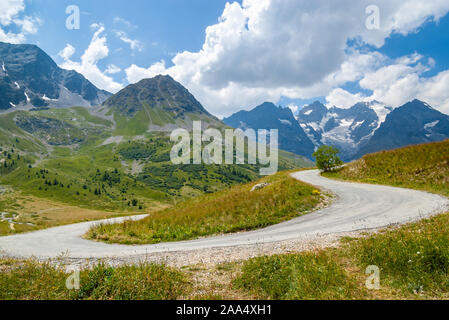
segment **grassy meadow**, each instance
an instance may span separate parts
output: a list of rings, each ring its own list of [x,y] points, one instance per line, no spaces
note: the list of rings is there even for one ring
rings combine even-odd
[[[126,215],[150,214],[178,203],[198,196],[215,193],[233,186],[244,184],[259,179],[260,165],[172,165],[169,154],[173,144],[165,132],[148,132],[148,119],[133,118],[141,122],[139,135],[119,129],[129,127],[126,119],[103,118],[90,113],[87,108],[75,107],[65,109],[38,109],[31,111],[18,111],[0,116],[0,212],[6,219],[0,216],[0,236],[46,228],[66,224]],[[308,160],[285,152],[280,152],[280,169],[284,170],[311,165]],[[167,119],[160,118],[160,126]]]
[[[176,300],[189,292],[190,285],[186,276],[180,271],[163,265],[149,264],[143,264],[135,266],[110,267],[103,264],[99,264],[91,269],[85,269],[80,272],[80,290],[67,290],[66,281],[71,274],[58,267],[45,263],[39,263],[31,260],[27,261],[0,260],[0,300]]]
[[[449,299],[449,231],[447,227],[449,223],[449,214],[444,214],[433,218],[401,227],[397,229],[393,228],[358,238],[343,238],[339,247],[303,253],[260,257],[249,260],[235,266],[240,270],[231,283],[232,290],[240,290],[256,299],[307,300],[311,299],[338,300],[348,300],[385,299],[389,300],[406,299]],[[366,281],[368,277],[365,273],[367,267],[373,265],[380,268],[380,290],[370,290],[366,288]]]
[[[199,237],[257,229],[280,223],[307,213],[311,211],[323,201],[323,197],[320,191],[311,186],[293,179],[288,172],[283,172],[264,178],[260,181],[235,187],[213,194],[201,196],[179,203],[171,208],[153,213],[143,220],[126,222],[121,224],[108,224],[96,226],[89,231],[86,237],[90,239],[112,243],[131,244],[146,244],[194,239]],[[267,183],[268,187],[251,192],[253,186],[262,183]]]

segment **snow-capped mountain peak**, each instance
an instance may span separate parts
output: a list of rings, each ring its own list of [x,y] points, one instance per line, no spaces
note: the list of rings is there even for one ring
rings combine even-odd
[[[337,146],[342,152],[343,158],[350,159],[359,147],[365,143],[372,137],[374,133],[386,119],[387,115],[393,110],[376,100],[371,102],[361,102],[356,104],[349,109],[345,109],[336,107],[328,108],[319,102],[315,102],[309,106],[305,106],[299,113],[298,117],[301,126],[316,146],[324,144]]]

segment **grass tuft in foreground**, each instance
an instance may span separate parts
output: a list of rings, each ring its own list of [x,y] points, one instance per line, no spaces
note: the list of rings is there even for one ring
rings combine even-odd
[[[313,252],[259,257],[244,262],[239,276],[234,279],[232,288],[249,294],[258,299],[302,300],[315,299],[347,300],[352,299],[449,299],[449,228],[449,212],[432,218],[398,228],[393,228],[380,233],[354,239],[349,237],[343,241],[340,247],[326,249],[317,253]],[[369,290],[364,286],[368,276],[364,273],[368,266],[377,266],[380,270],[380,290]]]
[[[355,257],[359,266],[365,268],[370,265],[375,265],[379,267],[382,275],[385,279],[384,283],[410,294],[426,294],[432,296],[438,296],[449,291],[449,230],[447,226],[449,222],[449,213],[403,227],[397,230],[391,230],[366,238],[362,238],[351,243],[349,251],[351,255]]]
[[[152,264],[142,264],[137,266],[111,267],[100,264],[90,270],[80,271],[80,290],[67,290],[66,281],[70,274],[47,263],[42,264],[34,261],[18,261],[0,260],[0,300],[173,300],[178,299],[189,291],[189,285],[185,276],[182,272],[165,266]]]
[[[292,178],[288,172],[283,172],[276,175],[264,178],[257,183],[265,182],[269,184],[266,188],[252,192],[250,191],[255,183],[234,187],[228,190],[214,194],[199,197],[179,204],[172,208],[151,214],[151,216],[143,220],[110,225],[101,225],[93,228],[87,233],[88,238],[102,241],[126,244],[145,244],[194,239],[200,237],[218,234],[252,230],[269,226],[297,217],[311,211],[323,201],[323,197],[320,192],[313,187]]]
[[[283,255],[256,258],[246,261],[243,266],[241,275],[233,281],[236,288],[245,290],[262,299],[302,300],[315,299],[325,300],[344,299],[351,299],[354,295],[359,295],[356,282],[348,276],[344,269],[329,253],[324,252],[310,253]]]

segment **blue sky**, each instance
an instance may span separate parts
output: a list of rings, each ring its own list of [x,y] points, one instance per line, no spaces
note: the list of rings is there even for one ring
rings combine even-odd
[[[247,0],[229,3],[223,0],[131,0],[127,1],[111,0],[6,0],[0,9],[9,9],[8,13],[0,16],[0,41],[36,43],[62,67],[72,68],[83,74],[97,86],[114,92],[130,83],[161,73],[169,74],[186,86],[216,116],[226,116],[241,109],[249,109],[265,101],[272,101],[295,110],[317,99],[330,106],[349,107],[357,101],[379,100],[394,108],[413,98],[421,98],[444,112],[449,113],[449,88],[449,5],[437,0],[407,0],[349,1],[316,0],[312,3],[306,0]],[[66,8],[70,5],[77,5],[81,11],[80,30],[69,30],[64,26],[67,18]],[[374,3],[379,7],[379,29],[367,31],[365,7]],[[29,21],[30,28],[25,28],[23,21]]]
[[[436,62],[435,68],[427,74],[429,76],[434,75],[439,72],[449,69],[449,15],[446,15],[437,23],[430,21],[426,22],[423,26],[419,28],[417,32],[404,36],[396,34],[387,39],[385,44],[379,51],[393,58],[396,58],[410,53],[415,51],[428,57],[432,57]]]
[[[191,0],[187,1],[175,0],[135,0],[125,1],[103,0],[85,1],[63,0],[34,0],[27,5],[26,13],[35,14],[43,19],[44,23],[37,34],[29,37],[30,42],[37,44],[56,60],[60,60],[57,56],[58,52],[69,42],[77,48],[86,48],[90,43],[92,36],[90,26],[95,23],[101,23],[105,25],[108,34],[113,34],[112,30],[119,30],[127,33],[130,38],[140,41],[143,46],[142,51],[135,52],[114,36],[107,37],[110,47],[121,51],[112,51],[109,57],[100,63],[104,65],[111,63],[124,67],[128,66],[130,62],[138,64],[147,64],[164,59],[168,61],[178,52],[186,50],[193,51],[200,49],[204,41],[206,27],[216,23],[223,10],[226,1],[220,0]],[[66,7],[73,4],[77,5],[81,12],[81,21],[80,30],[66,30],[65,23],[68,15],[65,13]],[[73,57],[78,58],[84,52],[80,50]]]

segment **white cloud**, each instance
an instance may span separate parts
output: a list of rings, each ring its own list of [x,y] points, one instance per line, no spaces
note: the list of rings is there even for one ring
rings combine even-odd
[[[61,57],[66,61],[70,59],[76,51],[76,50],[71,44],[67,44],[65,48],[57,54]]]
[[[134,50],[139,51],[139,52],[143,50],[143,44],[138,40],[133,39],[129,38],[127,34],[125,32],[121,31],[115,31],[115,35],[121,40],[126,43],[130,45],[130,47],[134,52]]]
[[[116,16],[113,21],[116,25],[118,24],[123,25],[129,29],[135,29],[138,27],[134,25],[129,21],[121,17],[117,16]]]
[[[9,25],[17,15],[25,9],[25,5],[23,0],[2,0],[0,3],[0,24],[4,25],[5,26]]]
[[[109,65],[105,71],[106,74],[116,74],[121,72],[121,68],[120,68],[113,64],[112,64],[110,65]]]
[[[353,106],[357,103],[365,99],[364,98],[361,94],[352,94],[349,92],[340,88],[335,88],[337,89],[332,90],[326,98],[327,103],[327,107],[331,107],[336,106],[342,108],[349,108]]]
[[[37,33],[38,29],[38,26],[42,24],[42,20],[36,17],[23,16],[23,12],[25,9],[25,5],[24,0],[0,0],[0,41],[12,43],[16,44],[25,42],[27,35]],[[5,29],[12,26],[21,30],[19,32],[15,32]]]
[[[22,19],[14,19],[14,23],[18,26],[20,26],[22,30],[22,33],[27,34],[36,34],[38,30],[38,25],[42,24],[42,20],[38,18],[27,16],[26,16]]]
[[[381,101],[391,107],[398,107],[416,98],[425,101],[440,111],[449,114],[449,70],[443,71],[432,77],[424,77],[423,73],[427,71],[435,65],[433,59],[426,60],[421,56],[416,54],[399,58],[387,65],[383,66],[372,72],[367,72],[359,82],[360,87],[371,92],[370,95],[354,94],[342,89],[333,89],[326,98],[329,106],[336,106],[346,108],[351,106],[360,101]]]
[[[128,68],[125,71],[127,75],[127,80],[131,83],[135,83],[145,78],[151,78],[161,74],[165,75],[168,74],[167,70],[165,66],[165,61],[161,61],[156,63],[146,69],[147,68],[138,67],[137,65],[133,64]]]
[[[81,61],[79,62],[72,61],[71,58],[75,51],[75,49],[72,45],[68,44],[58,55],[64,59],[64,61],[60,66],[65,69],[74,70],[82,74],[97,87],[114,93],[120,90],[123,86],[119,83],[115,82],[113,78],[106,75],[106,72],[102,72],[97,65],[99,61],[109,56],[109,49],[106,44],[107,40],[106,36],[101,36],[105,29],[101,24],[93,24],[91,27],[96,30],[88,47],[81,57]]]
[[[438,108],[441,111],[449,115],[449,70],[440,73],[432,78],[421,81],[421,84],[417,93],[418,98],[425,101],[433,106]]]
[[[17,34],[15,33],[9,32],[5,32],[1,27],[0,30],[0,41],[10,43],[17,44],[25,42],[26,38],[24,34],[22,33]]]
[[[348,48],[348,40],[357,38],[359,42],[379,47],[393,33],[407,34],[414,31],[428,19],[438,20],[449,11],[449,2],[445,0],[378,0],[377,4],[380,8],[380,30],[369,30],[365,27],[366,17],[365,8],[373,2],[366,0],[357,1],[349,0],[335,1],[331,0],[243,0],[242,5],[235,3],[227,3],[218,23],[207,28],[205,40],[201,50],[194,52],[185,51],[177,54],[172,60],[173,66],[166,68],[164,63],[159,62],[147,68],[133,65],[126,70],[129,82],[136,82],[142,78],[161,73],[169,74],[186,86],[211,112],[219,116],[228,115],[244,107],[249,108],[267,100],[277,101],[282,95],[291,98],[310,98],[326,95],[345,83],[362,79],[366,73],[372,72],[384,64],[384,57],[377,53],[361,53]],[[344,99],[342,92],[335,91],[333,95],[335,99]],[[397,89],[401,88],[407,84],[403,83]]]

